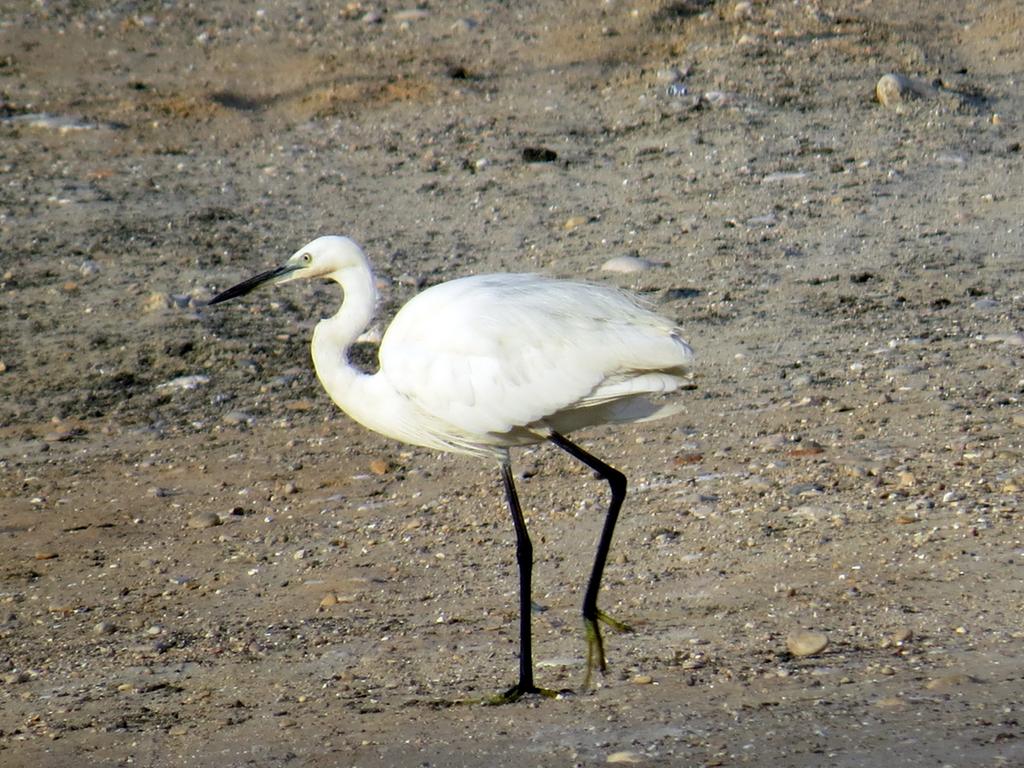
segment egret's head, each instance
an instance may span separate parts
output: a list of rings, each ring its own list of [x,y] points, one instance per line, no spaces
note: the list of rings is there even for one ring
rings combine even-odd
[[[281,283],[304,278],[326,277],[334,273],[338,273],[350,268],[365,268],[366,260],[361,248],[349,238],[341,236],[322,236],[308,243],[293,254],[283,266],[281,275],[277,277],[276,282]]]
[[[312,241],[294,253],[283,265],[248,279],[218,294],[208,303],[215,304],[247,294],[263,284],[271,282],[277,284],[305,278],[337,276],[349,269],[368,269],[365,256],[359,246],[349,238],[340,236],[323,236]]]

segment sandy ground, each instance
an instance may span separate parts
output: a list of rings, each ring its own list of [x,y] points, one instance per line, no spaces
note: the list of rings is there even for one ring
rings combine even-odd
[[[0,23],[0,766],[582,766],[616,762],[655,766],[1010,766],[1024,764],[1024,643],[1022,573],[1024,278],[1022,256],[1024,14],[1016,0],[701,1],[338,3],[7,2]],[[363,242],[381,275],[381,323],[421,287],[465,274],[507,270],[587,278],[636,290],[684,328],[701,361],[684,414],[655,424],[575,435],[630,478],[631,488],[602,591],[602,606],[636,630],[607,636],[610,672],[593,691],[491,709],[468,703],[513,682],[517,653],[514,545],[495,467],[398,445],[362,430],[332,408],[307,363],[310,328],[339,301],[332,286],[297,284],[210,309],[213,292],[278,263],[311,237],[343,232]],[[605,488],[552,447],[517,452],[514,457],[537,550],[535,640],[540,684],[578,689],[586,651],[577,610],[605,503]],[[904,102],[879,104],[874,84],[889,71],[912,79]],[[824,651],[796,656],[786,644],[800,630],[828,635]],[[600,267],[619,255],[646,259],[645,270],[619,274]]]

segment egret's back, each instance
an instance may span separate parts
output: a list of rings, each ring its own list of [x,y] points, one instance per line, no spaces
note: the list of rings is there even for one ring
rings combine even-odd
[[[436,429],[451,438],[488,445],[510,445],[534,440],[544,426],[564,433],[591,424],[658,417],[662,409],[646,404],[648,395],[670,392],[681,385],[694,353],[680,337],[678,328],[622,292],[604,286],[525,275],[498,274],[464,278],[432,287],[412,299],[397,315],[385,335],[380,348],[381,375],[418,410],[432,416]]]

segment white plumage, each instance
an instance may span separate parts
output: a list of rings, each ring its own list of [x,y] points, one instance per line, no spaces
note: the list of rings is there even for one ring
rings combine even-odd
[[[317,277],[337,281],[345,297],[337,314],[318,323],[313,334],[312,357],[318,377],[336,405],[364,426],[400,441],[441,450],[492,458],[499,462],[516,528],[521,581],[521,622],[520,680],[501,700],[540,690],[533,685],[529,630],[529,572],[533,557],[509,470],[509,447],[550,440],[599,472],[612,484],[612,502],[583,607],[589,645],[588,667],[605,665],[598,620],[610,620],[596,608],[597,591],[619,506],[625,493],[625,477],[563,437],[582,426],[656,419],[680,409],[678,405],[654,402],[649,398],[671,392],[683,384],[694,354],[673,323],[642,306],[635,298],[613,288],[528,274],[497,274],[468,277],[433,286],[414,297],[399,311],[381,341],[378,373],[365,374],[348,363],[347,349],[371,321],[376,299],[372,270],[361,248],[348,238],[331,236],[316,239],[295,253],[283,266],[257,276],[219,294],[211,304],[242,295],[265,282]]]
[[[589,425],[632,418],[636,399],[677,389],[693,356],[672,325],[618,291],[588,284],[554,280],[532,275],[506,275],[467,277],[430,288],[406,303],[385,333],[380,350],[380,375],[413,407],[422,438],[411,441],[436,447],[438,438],[453,450],[507,458],[507,447],[545,440],[550,429],[565,433]]]

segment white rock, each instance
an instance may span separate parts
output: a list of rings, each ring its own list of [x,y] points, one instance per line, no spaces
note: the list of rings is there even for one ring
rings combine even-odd
[[[390,17],[395,21],[401,23],[407,23],[422,20],[428,18],[430,14],[429,10],[418,8],[400,10],[393,13]]]
[[[222,421],[229,425],[238,425],[243,424],[250,425],[255,422],[255,417],[245,411],[237,410],[233,410],[226,413],[222,416]]]
[[[801,630],[792,633],[786,637],[787,648],[792,655],[796,657],[812,656],[820,653],[828,647],[829,639],[825,633]]]
[[[209,377],[205,375],[190,375],[175,378],[156,386],[157,389],[170,389],[193,390],[210,382]]]
[[[914,98],[919,98],[934,95],[935,89],[930,85],[922,81],[913,79],[903,75],[894,73],[889,73],[881,77],[876,84],[875,92],[876,100],[884,106],[894,106]]]
[[[96,261],[86,259],[88,260],[83,261],[79,268],[79,272],[81,276],[87,278],[95,276],[101,271],[101,267]]]
[[[901,75],[891,73],[882,76],[876,84],[875,93],[877,101],[884,106],[890,106],[902,102],[912,94],[909,78]]]
[[[798,181],[807,178],[808,174],[805,172],[776,172],[768,174],[762,178],[761,183],[766,184],[782,182]]]
[[[27,113],[4,118],[4,122],[16,124],[22,124],[32,128],[56,131],[58,134],[95,129],[98,125],[87,123],[75,117],[63,115],[56,115],[44,113]]]
[[[602,264],[601,269],[603,271],[619,273],[634,273],[648,270],[655,266],[654,263],[636,256],[628,255],[623,255],[609,259]]]
[[[189,517],[187,521],[187,526],[196,529],[203,529],[218,526],[223,524],[218,514],[213,512],[199,512]]]
[[[627,751],[619,751],[609,754],[606,758],[606,763],[623,764],[638,764],[644,761],[643,756],[635,752]]]

